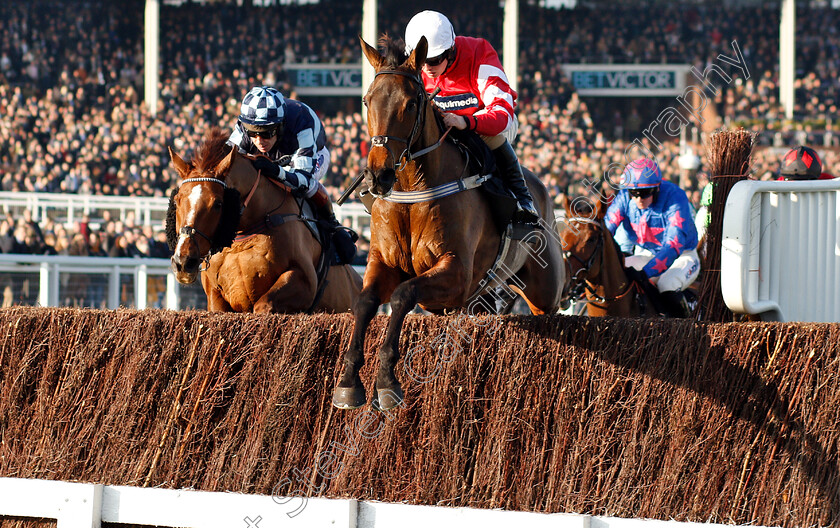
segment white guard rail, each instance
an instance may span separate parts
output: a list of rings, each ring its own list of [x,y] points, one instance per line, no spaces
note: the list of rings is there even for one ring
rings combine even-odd
[[[758,314],[766,321],[840,322],[840,211],[837,206],[840,195],[840,179],[815,181],[742,181],[734,185],[727,199],[724,217],[721,262],[721,283],[724,300],[728,307],[736,313]]]
[[[159,307],[175,310],[180,309],[180,286],[169,269],[170,261],[166,259],[134,259],[97,257],[0,254],[0,292],[5,307],[14,304],[36,304],[42,306],[83,306],[114,309],[124,305],[142,310],[159,302]]]
[[[214,528],[275,528],[282,527],[381,528],[397,526],[404,528],[437,528],[481,526],[487,528],[508,528],[512,526],[525,526],[539,528],[733,528],[727,525],[605,517],[571,514],[550,514],[465,508],[455,508],[314,498],[291,498],[229,493],[130,487],[15,478],[0,478],[0,516],[47,518],[57,519],[57,528],[100,528],[102,522],[173,527]]]
[[[92,223],[99,224],[102,218],[103,211],[108,211],[115,220],[125,221],[131,212],[137,225],[151,225],[159,228],[163,227],[169,202],[168,198],[154,197],[128,197],[51,193],[17,192],[0,191],[0,212],[18,217],[26,208],[33,213],[33,218],[40,222],[48,216],[69,227],[82,220],[83,216],[87,215]],[[342,206],[334,206],[335,213],[340,223],[349,218],[350,227],[369,238],[369,216],[361,203],[347,203]]]

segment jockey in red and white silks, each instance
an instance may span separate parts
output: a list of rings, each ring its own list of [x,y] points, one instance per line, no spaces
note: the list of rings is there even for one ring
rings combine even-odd
[[[444,76],[433,78],[424,74],[423,78],[427,92],[431,93],[437,88],[441,89],[434,101],[442,111],[469,117],[469,128],[484,136],[496,136],[502,133],[510,143],[514,140],[518,131],[518,123],[514,114],[517,94],[510,86],[496,52],[485,39],[459,36],[455,38],[456,58]]]
[[[485,39],[455,35],[453,26],[446,16],[436,11],[423,11],[412,17],[406,29],[406,53],[410,54],[424,36],[428,45],[426,58],[422,68],[422,77],[426,91],[430,93],[439,88],[434,101],[443,112],[444,125],[462,130],[472,130],[481,137],[493,153],[500,175],[517,199],[517,209],[513,220],[524,224],[535,224],[539,218],[515,152],[511,144],[519,129],[514,113],[517,95],[511,87],[495,50]]]

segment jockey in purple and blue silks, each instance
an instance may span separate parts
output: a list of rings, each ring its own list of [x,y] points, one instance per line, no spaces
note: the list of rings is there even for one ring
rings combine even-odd
[[[686,193],[678,186],[662,179],[660,168],[653,160],[643,158],[630,162],[621,177],[621,190],[608,208],[605,219],[607,227],[614,235],[619,225],[623,226],[635,250],[633,255],[627,256],[625,260],[628,277],[643,284],[648,281],[656,285],[667,315],[678,317],[689,317],[688,307],[682,292],[695,281],[700,271],[700,262],[696,249],[698,238]]]

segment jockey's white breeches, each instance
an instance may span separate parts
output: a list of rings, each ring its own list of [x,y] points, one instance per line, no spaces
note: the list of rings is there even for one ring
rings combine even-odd
[[[651,278],[651,282],[655,284],[660,292],[675,291],[682,291],[689,287],[698,277],[700,270],[700,260],[695,248],[683,252],[672,264],[668,269],[659,276]],[[636,254],[625,257],[625,265],[640,270],[655,256],[649,251],[636,245]]]

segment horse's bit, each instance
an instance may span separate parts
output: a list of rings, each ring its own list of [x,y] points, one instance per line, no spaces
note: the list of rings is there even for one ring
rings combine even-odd
[[[436,143],[413,154],[410,150],[411,146],[418,138],[419,133],[422,129],[425,121],[425,106],[432,99],[426,93],[422,82],[419,76],[407,72],[396,70],[381,70],[375,74],[375,77],[385,74],[403,76],[411,80],[417,87],[418,116],[414,123],[412,130],[408,138],[385,135],[376,135],[371,137],[371,147],[385,147],[395,162],[394,170],[399,171],[409,162],[439,147],[444,139],[445,135]],[[400,156],[396,157],[388,144],[391,140],[400,142],[406,145]]]
[[[207,240],[212,248],[214,243],[212,238],[193,226],[185,225],[179,230],[179,237],[183,236],[189,239],[193,237],[197,234]],[[193,183],[208,182],[220,184],[224,189],[228,189],[226,183],[220,179],[208,177],[198,177],[196,178],[189,178],[182,181],[181,186],[185,183]],[[204,271],[209,267],[210,252],[202,259],[205,265],[204,269],[199,268],[199,271]]]

